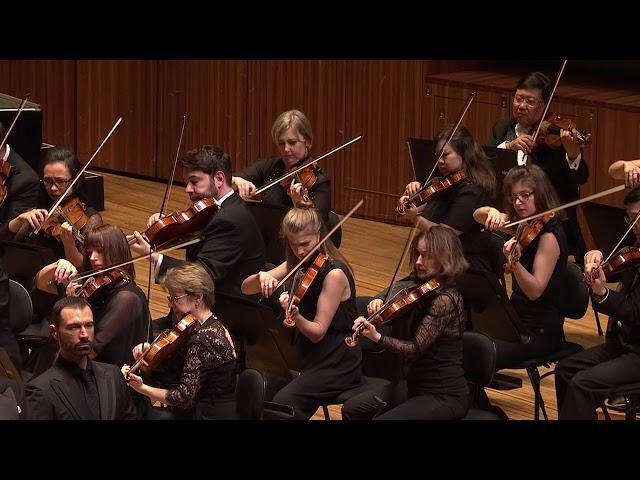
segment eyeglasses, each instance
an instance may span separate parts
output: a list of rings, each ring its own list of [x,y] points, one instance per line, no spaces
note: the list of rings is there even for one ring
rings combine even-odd
[[[521,192],[514,195],[510,195],[510,199],[513,204],[517,199],[524,203],[525,202],[534,194],[534,190],[527,192]]]
[[[64,180],[60,179],[56,179],[47,177],[47,178],[42,179],[41,181],[44,185],[46,188],[50,188],[55,184],[58,189],[61,189],[65,187],[71,180],[71,179]]]
[[[186,294],[178,295],[169,295],[166,297],[168,301],[168,302],[173,303],[180,299],[192,294],[188,293],[184,293]]]
[[[534,108],[539,102],[538,98],[530,97],[515,96],[513,100],[513,104],[515,105],[519,105],[523,103],[523,102],[528,106],[532,108]]]

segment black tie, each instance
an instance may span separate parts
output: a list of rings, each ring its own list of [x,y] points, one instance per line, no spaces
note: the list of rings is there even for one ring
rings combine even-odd
[[[88,408],[91,415],[90,420],[100,420],[100,412],[99,397],[95,379],[91,371],[87,370],[81,370],[81,378],[83,385]]]

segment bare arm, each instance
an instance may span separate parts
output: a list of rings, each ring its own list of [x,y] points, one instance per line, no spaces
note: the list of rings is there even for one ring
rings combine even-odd
[[[513,273],[522,290],[529,299],[533,301],[539,298],[546,289],[556,264],[560,256],[560,249],[556,238],[551,232],[542,234],[534,260],[533,269],[532,273],[526,270],[522,264],[518,261],[514,266]]]
[[[267,272],[263,271],[259,272],[248,277],[244,280],[241,286],[241,290],[243,294],[248,295],[262,293],[264,297],[269,297],[273,292],[275,287],[280,280],[285,277],[288,272],[286,262],[283,263]]]

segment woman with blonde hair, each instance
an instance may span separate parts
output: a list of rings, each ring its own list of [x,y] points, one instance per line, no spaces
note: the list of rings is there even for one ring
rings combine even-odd
[[[346,260],[328,239],[319,248],[317,253],[301,266],[300,271],[304,272],[321,255],[328,255],[326,260],[299,303],[290,305],[291,292],[285,292],[278,298],[285,315],[285,325],[295,328],[302,357],[300,368],[301,374],[278,392],[274,398],[275,402],[293,406],[296,419],[308,419],[314,414],[321,402],[333,400],[341,393],[358,385],[361,378],[361,352],[359,348],[351,349],[343,343],[356,312],[356,291],[352,272]],[[281,235],[286,245],[285,262],[267,272],[262,271],[247,278],[242,285],[243,294],[261,293],[265,297],[270,297],[276,286],[319,242],[324,235],[324,225],[316,209],[293,208],[285,216],[281,225]]]

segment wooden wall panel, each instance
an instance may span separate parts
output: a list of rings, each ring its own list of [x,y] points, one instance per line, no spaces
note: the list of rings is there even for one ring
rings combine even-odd
[[[75,109],[76,87],[76,61],[45,60],[45,61],[35,60],[0,61],[0,92],[20,98],[30,92],[30,101],[40,104],[43,112],[43,128],[42,137],[44,142],[54,144],[75,145],[75,122],[76,114]]]
[[[158,61],[158,68],[157,165],[155,176],[167,179],[170,175],[182,123],[182,115],[187,114],[185,131],[181,151],[181,155],[192,149],[208,144],[218,146],[231,155],[234,170],[246,164],[247,150],[247,61]],[[181,179],[180,167],[176,173],[176,179]]]
[[[77,152],[80,160],[88,160],[97,148],[118,118],[122,116],[123,121],[95,159],[92,165],[124,172],[152,176],[156,174],[157,90],[157,61],[77,61]]]

